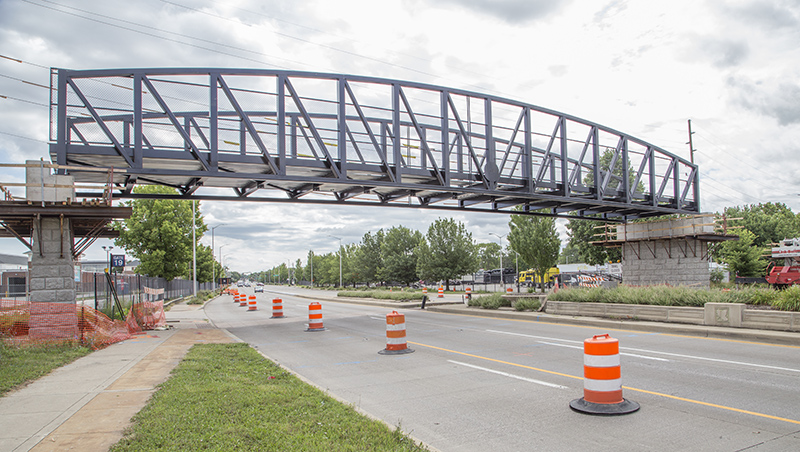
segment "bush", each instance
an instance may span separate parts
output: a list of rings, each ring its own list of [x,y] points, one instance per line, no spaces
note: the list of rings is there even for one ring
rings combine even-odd
[[[470,306],[478,306],[484,309],[497,309],[501,307],[511,307],[511,301],[504,298],[502,294],[498,293],[494,293],[489,295],[477,297],[473,297],[468,304]]]
[[[708,303],[739,303],[753,305],[771,306],[777,309],[791,311],[800,311],[800,286],[793,286],[782,291],[773,289],[768,286],[747,286],[737,289],[700,289],[681,286],[661,286],[639,287],[619,286],[613,289],[591,288],[566,288],[548,296],[549,300],[558,301],[612,303],[669,306],[678,306],[701,307]]]
[[[777,299],[773,302],[772,306],[779,310],[790,311],[800,311],[800,286],[795,285],[778,292]]]
[[[539,309],[541,305],[538,299],[526,298],[524,299],[518,299],[514,304],[514,309],[517,311],[535,311]]]
[[[384,290],[371,290],[367,291],[358,290],[354,291],[341,291],[336,294],[340,297],[365,298],[385,299],[397,301],[421,301],[423,296],[421,292],[402,292],[404,291],[391,292]]]

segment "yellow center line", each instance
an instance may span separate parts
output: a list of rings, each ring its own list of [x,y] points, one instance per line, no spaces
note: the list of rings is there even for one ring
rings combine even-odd
[[[717,404],[690,399],[657,392],[640,389],[627,386],[622,387],[627,390],[648,394],[690,403],[716,408],[759,417],[800,425],[800,421],[746,410],[726,406]],[[455,354],[498,363],[545,373],[574,379],[583,380],[583,377],[576,376],[534,367],[492,358],[448,349],[416,342],[407,341],[408,344],[429,348]]]

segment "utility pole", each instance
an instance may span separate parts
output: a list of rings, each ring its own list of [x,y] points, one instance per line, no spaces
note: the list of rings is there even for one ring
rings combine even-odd
[[[691,119],[689,119],[688,121],[688,125],[689,141],[685,144],[688,144],[690,149],[690,161],[693,165],[694,163],[694,155],[695,149],[693,148],[693,144],[692,137],[693,133],[691,123]]]

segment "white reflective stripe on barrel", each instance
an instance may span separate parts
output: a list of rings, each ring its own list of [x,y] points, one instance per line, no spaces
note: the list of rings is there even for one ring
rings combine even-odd
[[[610,355],[592,355],[584,354],[584,365],[591,367],[611,367],[620,366],[620,354]]]
[[[592,391],[607,392],[616,391],[621,390],[621,379],[605,380],[598,380],[588,379],[584,378],[584,388]]]

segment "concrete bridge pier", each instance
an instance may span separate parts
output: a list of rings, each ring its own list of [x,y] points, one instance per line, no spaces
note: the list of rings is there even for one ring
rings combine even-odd
[[[33,221],[32,256],[30,263],[30,301],[76,303],[75,264],[72,254],[73,233],[70,220],[62,215],[54,217],[38,215]]]
[[[49,215],[45,213],[37,213],[32,219],[30,275],[29,287],[31,301],[71,303],[76,303],[75,264],[73,253],[73,242],[74,234],[70,218],[62,213],[55,215]],[[45,168],[36,161],[28,161],[26,171],[26,200],[30,203],[37,203],[43,206],[54,203],[63,205],[72,201],[75,196],[73,177],[64,175],[52,175],[49,168]]]

